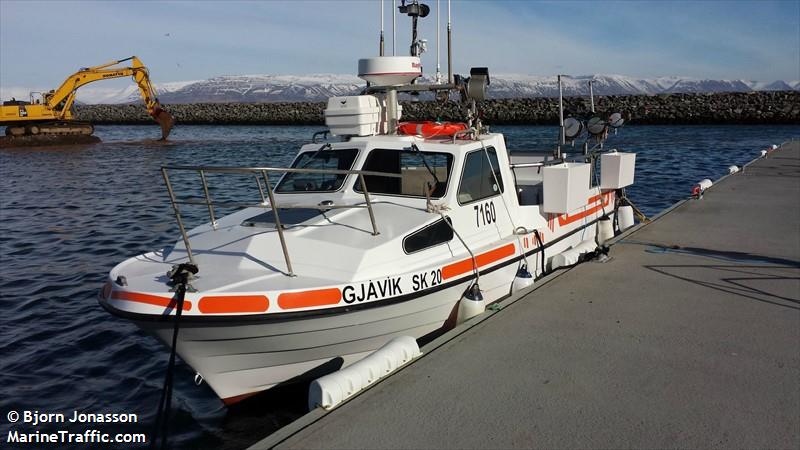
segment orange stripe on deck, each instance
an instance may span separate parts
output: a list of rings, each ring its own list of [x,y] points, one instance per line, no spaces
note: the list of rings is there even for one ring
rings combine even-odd
[[[206,296],[200,299],[198,306],[201,313],[251,313],[266,312],[269,306],[269,301],[267,297],[263,295],[246,295],[242,296]]]
[[[515,254],[515,245],[511,243],[478,255],[475,258],[477,266],[481,267]],[[442,279],[448,279],[473,270],[473,262],[471,257],[466,259],[446,266],[442,267]]]
[[[176,299],[134,292],[120,291],[113,291],[111,295],[113,299],[136,302],[165,307],[175,307]],[[183,310],[187,311],[191,310],[191,301],[185,300],[183,304]]]
[[[320,306],[339,304],[342,295],[339,288],[324,289],[280,294],[278,298],[278,304],[283,309],[291,309]]]

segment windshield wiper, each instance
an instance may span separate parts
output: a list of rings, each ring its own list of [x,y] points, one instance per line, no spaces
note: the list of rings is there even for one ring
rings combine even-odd
[[[316,151],[311,156],[307,161],[297,168],[300,169],[307,167],[317,156],[320,153],[327,148],[327,149],[331,149],[332,148],[330,144],[331,143],[325,143]]]
[[[437,176],[435,172],[428,163],[424,155],[415,143],[412,143],[411,146],[412,150],[420,157],[424,165],[428,171],[433,177],[437,185],[437,186],[441,183]]]

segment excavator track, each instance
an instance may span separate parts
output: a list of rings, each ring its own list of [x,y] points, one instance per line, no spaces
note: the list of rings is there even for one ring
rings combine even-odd
[[[98,143],[100,139],[93,135],[94,128],[90,123],[71,121],[52,121],[29,124],[18,124],[7,127],[5,131],[6,136],[0,136],[0,148],[76,145],[82,145]]]
[[[94,128],[92,124],[87,122],[69,121],[55,121],[49,122],[30,124],[24,126],[18,125],[6,127],[6,136],[16,137],[27,136],[89,136],[93,134]]]

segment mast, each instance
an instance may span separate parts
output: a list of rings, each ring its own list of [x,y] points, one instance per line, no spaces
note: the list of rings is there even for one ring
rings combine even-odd
[[[384,56],[384,4],[384,0],[380,0],[380,37],[379,52],[379,56]]]
[[[448,16],[447,23],[447,40],[448,62],[448,85],[453,83],[452,61],[451,28],[451,2],[452,1],[448,0],[447,7],[447,12]]]
[[[440,69],[440,0],[437,0],[436,27],[436,79],[436,84],[441,84],[442,80],[442,77]]]
[[[564,117],[563,96],[562,79],[562,75],[559,74],[557,77],[558,82],[559,96],[559,141],[557,149],[557,158],[561,158],[561,148],[566,142],[565,138]]]
[[[411,15],[412,19],[412,31],[410,51],[410,55],[420,57],[419,47],[417,41],[417,35],[418,19],[419,15],[416,14]]]
[[[590,98],[590,102],[591,112],[594,113],[595,111],[595,107],[593,95],[593,84],[594,80],[590,80],[588,83],[589,87]]]
[[[396,10],[397,12],[396,0],[392,0],[392,56],[396,56]]]

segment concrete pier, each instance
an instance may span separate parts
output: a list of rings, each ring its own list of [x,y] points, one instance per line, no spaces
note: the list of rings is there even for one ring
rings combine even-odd
[[[304,448],[696,448],[719,447],[756,448],[800,448],[800,142],[794,141],[715,185],[699,200],[687,201],[624,237],[612,249],[610,262],[583,264],[545,279],[537,289],[469,328],[444,339],[414,363],[328,414],[316,411],[261,442],[255,447]]]

